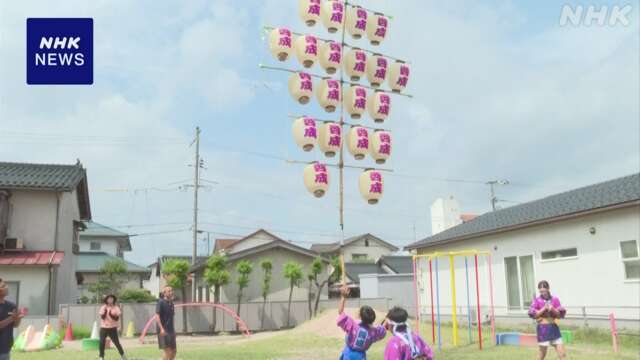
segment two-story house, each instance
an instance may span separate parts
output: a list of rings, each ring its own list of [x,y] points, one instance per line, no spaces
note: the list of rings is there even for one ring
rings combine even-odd
[[[74,165],[33,164],[0,162],[0,277],[9,284],[10,298],[20,307],[28,307],[30,315],[43,315],[56,314],[60,304],[76,302],[77,297],[77,286],[75,280],[79,233],[84,227],[82,220],[91,220],[91,212],[86,171],[79,162]]]
[[[121,282],[123,288],[143,288],[143,280],[148,280],[151,272],[148,268],[124,260],[124,252],[133,250],[128,234],[98,223],[91,221],[84,221],[85,229],[80,235],[79,244],[78,265],[76,271],[76,277],[78,285],[79,295],[82,297],[92,298],[93,294],[89,290],[91,284],[98,282],[101,269],[107,262],[117,260],[123,261],[126,267],[126,274],[122,276]]]

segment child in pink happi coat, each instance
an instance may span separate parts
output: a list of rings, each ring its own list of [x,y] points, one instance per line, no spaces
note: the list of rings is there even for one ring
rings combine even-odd
[[[346,344],[340,356],[339,360],[366,360],[366,352],[373,343],[383,339],[386,335],[386,329],[383,325],[373,326],[376,316],[375,312],[370,306],[362,306],[359,311],[360,317],[360,323],[345,313],[344,310],[346,299],[349,293],[349,289],[346,285],[341,288],[341,298],[338,307],[339,316],[336,324],[346,333],[345,340]]]
[[[385,324],[388,329],[392,331],[393,337],[389,340],[385,349],[384,356],[384,360],[433,360],[434,356],[432,351],[423,339],[417,334],[412,333],[407,322],[408,314],[405,309],[396,306],[388,312]]]

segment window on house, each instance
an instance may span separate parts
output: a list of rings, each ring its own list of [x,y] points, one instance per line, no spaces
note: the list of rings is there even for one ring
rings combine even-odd
[[[369,240],[367,239],[365,239],[365,247],[369,247]]]
[[[354,254],[356,253],[352,254],[352,260],[355,261],[364,261],[368,260],[368,255],[366,254]]]
[[[558,250],[546,251],[541,252],[541,259],[544,260],[549,260],[566,258],[570,258],[577,257],[577,248],[570,248],[566,249],[562,249]]]
[[[635,240],[629,240],[620,242],[621,255],[624,267],[625,277],[626,280],[640,280],[640,250],[638,247],[638,242]]]
[[[535,296],[535,291],[533,261],[533,256],[529,256],[511,257],[504,258],[505,264],[505,271],[507,291],[508,308],[514,310],[520,310],[528,307]]]
[[[90,242],[90,250],[94,251],[98,251],[101,250],[101,243],[99,242],[92,242],[94,241]]]

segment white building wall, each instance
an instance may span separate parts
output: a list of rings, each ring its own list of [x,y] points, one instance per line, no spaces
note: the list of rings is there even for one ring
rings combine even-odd
[[[264,232],[260,232],[255,235],[238,243],[231,248],[228,252],[230,254],[269,243],[277,239]]]
[[[48,251],[53,249],[54,244],[56,206],[56,193],[47,191],[23,191],[11,190],[11,197],[9,198],[10,208],[8,232],[8,237],[22,239],[27,250],[43,250]]]
[[[343,248],[343,252],[346,262],[351,262],[352,260],[353,254],[367,254],[371,261],[375,261],[382,256],[391,254],[393,250],[371,238],[369,238],[369,246],[366,246],[365,239],[360,239],[354,242],[347,245]]]
[[[149,291],[152,295],[157,296],[160,292],[161,284],[161,276],[158,275],[156,271],[157,270],[157,266],[153,265],[155,266],[151,267],[151,272],[149,280],[143,280],[143,288]]]
[[[19,282],[18,307],[28,307],[29,315],[38,316],[47,315],[48,283],[48,267],[29,267],[7,266],[0,266],[0,273],[3,280],[11,282]]]
[[[452,195],[448,198],[439,198],[434,201],[431,206],[432,234],[436,234],[459,224],[462,222],[460,216],[460,204]]]
[[[640,209],[635,207],[594,214],[560,222],[537,226],[444,245],[419,251],[422,253],[430,253],[434,251],[456,251],[466,249],[488,250],[492,253],[494,297],[496,315],[523,315],[526,309],[507,310],[507,293],[504,257],[534,255],[534,286],[541,280],[549,280],[553,294],[558,296],[568,309],[568,315],[581,316],[581,309],[584,305],[589,315],[606,315],[610,312],[615,312],[618,318],[639,318],[640,281],[625,281],[619,246],[620,241],[639,239],[640,229]],[[444,314],[451,314],[451,282],[448,258],[440,258],[438,275],[441,310]],[[455,258],[457,307],[466,307],[466,295],[464,258]],[[420,260],[419,267],[422,313],[430,313],[429,282],[428,262]],[[558,250],[577,246],[578,256],[573,259],[546,261],[541,260],[541,251]],[[485,261],[481,258],[479,272],[481,306],[489,306],[488,268]],[[475,306],[475,280],[473,266],[473,258],[469,257],[470,303]],[[431,262],[434,272],[433,282],[435,287],[435,262]],[[596,228],[596,234],[590,234],[590,227]]]
[[[64,192],[60,193],[60,210],[58,232],[58,242],[57,251],[64,251],[65,256],[61,264],[56,269],[56,275],[55,283],[56,295],[54,305],[54,313],[57,313],[60,304],[76,303],[79,298],[78,293],[77,281],[75,275],[77,267],[77,254],[73,253],[74,230],[73,220],[79,221],[80,217],[77,194],[75,190],[71,192]]]
[[[104,252],[113,256],[118,256],[118,241],[104,238],[100,237],[82,237],[79,243],[81,253],[82,252]],[[100,242],[100,250],[91,250],[90,247],[91,242]]]

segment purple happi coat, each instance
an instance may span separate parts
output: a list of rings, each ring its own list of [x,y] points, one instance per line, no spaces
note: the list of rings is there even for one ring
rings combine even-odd
[[[538,342],[554,341],[562,337],[556,320],[564,318],[567,310],[562,306],[558,297],[549,295],[547,298],[539,296],[534,299],[528,311],[529,316],[538,322],[537,329],[537,338]],[[548,304],[559,312],[557,314],[553,314],[547,311],[544,312],[540,318],[535,318],[536,312],[543,308]]]
[[[412,350],[410,345],[399,336],[404,334],[395,334],[389,341],[386,346],[384,354],[384,360],[412,360]],[[421,337],[417,334],[409,332],[412,336],[414,345],[418,353],[417,356],[422,356],[422,359],[433,360],[434,356],[433,352]]]
[[[337,324],[346,334],[346,347],[341,358],[350,358],[346,355],[354,351],[362,354],[360,358],[365,359],[366,357],[366,351],[368,350],[372,343],[383,339],[386,335],[386,329],[382,326],[366,326],[351,317],[345,313],[342,313],[337,320]],[[364,330],[366,331],[366,338],[365,340],[359,333]]]

